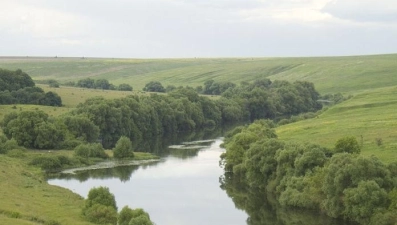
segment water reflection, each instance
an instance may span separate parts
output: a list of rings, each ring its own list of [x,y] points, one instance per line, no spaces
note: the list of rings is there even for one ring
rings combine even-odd
[[[284,208],[279,205],[274,197],[266,194],[266,192],[251,188],[229,174],[227,174],[220,178],[221,187],[233,201],[236,207],[236,208],[244,210],[248,215],[247,224],[250,225],[325,225],[356,225],[355,223],[333,219],[316,211],[293,209]]]
[[[176,149],[167,149],[170,155],[166,156],[159,162],[147,165],[137,166],[126,166],[109,169],[104,169],[79,172],[75,175],[61,175],[68,177],[64,179],[52,179],[47,182],[51,184],[67,188],[85,197],[92,187],[107,186],[115,196],[119,209],[126,205],[132,208],[143,208],[149,213],[152,220],[158,225],[192,225],[213,224],[244,225],[247,217],[246,213],[235,208],[233,202],[219,186],[219,176],[224,172],[219,166],[219,157],[224,150],[219,147],[222,142],[220,138],[206,143],[183,143],[189,146],[198,145],[206,145],[207,147],[200,149],[183,149],[183,147]]]

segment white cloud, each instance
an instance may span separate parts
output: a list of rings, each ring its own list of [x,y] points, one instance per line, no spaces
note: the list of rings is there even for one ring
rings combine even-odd
[[[0,0],[0,18],[5,18],[0,21],[0,47],[2,54],[15,55],[52,55],[118,57],[188,57],[245,56],[288,56],[313,55],[357,54],[378,53],[397,51],[397,4],[396,0],[83,0]]]
[[[342,19],[349,20],[361,23],[364,22],[389,23],[397,23],[397,1],[393,0],[333,0],[326,5],[322,11],[331,14],[335,17],[341,18]]]
[[[321,11],[331,0],[269,0],[262,0],[262,6],[258,8],[241,10],[240,14],[248,21],[260,21],[271,20],[276,22],[287,23],[300,23],[313,22],[324,21],[334,19],[330,14]]]
[[[22,35],[29,35],[35,38],[51,38],[64,37],[70,35],[74,35],[78,36],[84,34],[84,18],[71,14],[42,7],[38,7],[31,4],[17,2],[6,1],[1,4],[0,12],[1,18],[7,18],[0,21],[0,28],[5,32]]]

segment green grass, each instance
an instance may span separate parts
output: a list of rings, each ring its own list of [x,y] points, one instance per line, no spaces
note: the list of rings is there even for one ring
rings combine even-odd
[[[385,55],[341,57],[293,58],[225,58],[191,59],[93,59],[67,58],[10,58],[0,57],[0,68],[10,69],[14,70],[20,68],[25,71],[36,80],[55,79],[61,82],[74,81],[88,77],[93,79],[104,78],[114,84],[127,83],[133,86],[135,90],[141,90],[148,81],[159,80],[164,86],[171,85],[195,86],[202,85],[207,79],[213,79],[217,81],[231,81],[237,83],[248,81],[263,77],[268,77],[272,79],[299,80],[305,80],[313,82],[322,94],[339,92],[348,93],[354,93],[370,89],[397,85],[397,54]]]
[[[112,99],[125,97],[129,95],[146,94],[142,92],[121,91],[109,90],[89,89],[73,87],[62,86],[59,88],[51,88],[47,85],[36,85],[47,92],[50,91],[57,93],[62,99],[62,103],[64,107],[69,108],[75,108],[79,104],[85,102],[87,99],[99,96],[105,97],[103,98],[107,99]]]
[[[11,224],[15,225],[36,224],[44,224],[37,221],[46,222],[56,221],[61,224],[87,225],[92,223],[86,222],[80,215],[82,207],[84,203],[83,199],[79,196],[66,189],[47,184],[38,168],[27,166],[26,159],[16,159],[0,155],[0,197],[1,201],[0,208],[0,224]]]
[[[397,160],[397,86],[392,87],[380,88],[358,94],[352,98],[342,103],[332,107],[316,118],[305,120],[290,124],[278,127],[277,132],[280,139],[284,140],[301,141],[315,143],[323,145],[332,148],[338,139],[345,136],[355,136],[360,144],[362,144],[362,155],[374,155],[386,162],[393,162]],[[383,144],[378,146],[376,140],[378,138],[382,139]]]

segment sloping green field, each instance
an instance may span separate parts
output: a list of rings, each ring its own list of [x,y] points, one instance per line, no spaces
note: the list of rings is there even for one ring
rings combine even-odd
[[[40,173],[39,169],[27,166],[27,162],[23,159],[16,159],[0,155],[0,197],[1,201],[0,208],[0,224],[8,225],[47,224],[74,224],[78,225],[91,224],[82,218],[81,213],[81,209],[84,203],[83,199],[79,196],[66,189],[54,186],[48,185]]]
[[[90,77],[94,79],[103,78],[108,79],[112,84],[128,83],[136,90],[141,90],[146,83],[155,80],[162,82],[163,86],[172,85],[187,85],[195,87],[203,84],[206,80],[213,79],[217,81],[230,81],[237,83],[244,81],[250,81],[263,77],[268,77],[272,79],[305,80],[313,82],[321,94],[341,92],[347,92],[352,93],[373,88],[397,85],[397,54],[387,55],[340,57],[294,58],[257,58],[191,59],[127,59],[65,58],[34,58],[30,57],[10,58],[0,57],[0,68],[10,69],[14,70],[19,68],[26,72],[36,80],[55,79],[61,82],[72,81]]]
[[[386,162],[392,162],[397,161],[397,86],[381,88],[359,94],[348,100],[329,109],[316,118],[285,125],[276,129],[280,139],[316,143],[332,148],[338,139],[345,136],[355,136],[362,147],[362,155],[374,155]]]

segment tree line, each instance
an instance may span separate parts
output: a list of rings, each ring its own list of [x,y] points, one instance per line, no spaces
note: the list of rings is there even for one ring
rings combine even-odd
[[[112,84],[106,79],[100,79],[84,78],[86,79],[81,79],[76,82],[70,81],[72,82],[67,82],[66,85],[84,88],[93,89],[111,90],[126,91],[132,91],[133,89],[134,88],[130,85],[125,83],[120,84],[117,86],[113,84]]]
[[[226,152],[221,156],[225,171],[225,177],[233,177],[233,179],[225,179],[223,186],[230,186],[230,181],[234,179],[245,184],[251,189],[258,190],[266,195],[274,195],[278,203],[285,207],[295,207],[322,211],[331,217],[351,220],[361,224],[392,225],[397,222],[397,162],[386,165],[376,158],[360,156],[360,147],[355,137],[345,137],[338,140],[332,150],[318,145],[308,144],[290,143],[279,140],[273,129],[274,125],[272,121],[259,120],[248,126],[235,128],[225,139],[224,145]]]
[[[49,92],[45,93],[41,88],[35,86],[35,84],[29,75],[19,69],[15,71],[0,69],[0,104],[32,104],[37,105],[58,106],[62,106],[62,101],[60,97],[54,92]]]
[[[148,96],[130,96],[118,99],[105,99],[101,97],[92,98],[83,103],[78,105],[76,109],[70,113],[57,118],[51,118],[42,111],[13,113],[4,117],[1,125],[5,135],[9,138],[13,138],[22,146],[29,148],[45,149],[62,148],[70,149],[75,147],[82,142],[90,143],[100,141],[104,148],[112,148],[121,136],[125,136],[135,143],[145,140],[150,140],[157,137],[202,129],[206,127],[214,127],[229,123],[265,118],[270,119],[285,118],[305,112],[314,112],[322,107],[317,101],[319,95],[316,91],[313,84],[308,82],[297,82],[291,83],[284,81],[266,82],[259,81],[236,87],[225,92],[219,99],[213,100],[205,96],[200,96],[193,88],[185,87],[180,87],[165,95],[152,94]]]

